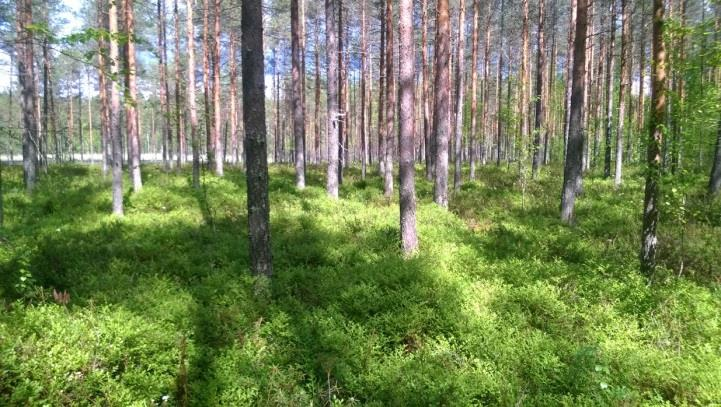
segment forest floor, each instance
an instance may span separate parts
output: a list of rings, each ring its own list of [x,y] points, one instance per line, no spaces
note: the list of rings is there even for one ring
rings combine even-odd
[[[20,167],[3,169],[6,223],[0,234],[0,404],[5,405],[418,405],[711,405],[721,402],[721,202],[704,201],[705,176],[684,173],[666,181],[660,230],[661,268],[651,283],[637,272],[643,180],[639,169],[628,171],[623,188],[614,192],[612,181],[590,173],[577,208],[577,225],[568,228],[558,220],[561,168],[548,168],[521,193],[516,167],[480,167],[477,182],[466,182],[460,192],[451,196],[450,212],[432,204],[431,183],[417,176],[419,253],[409,260],[400,255],[397,199],[383,199],[381,181],[375,174],[362,182],[356,169],[348,171],[337,203],[325,197],[323,168],[309,169],[307,190],[296,191],[291,167],[272,166],[270,188],[274,275],[271,280],[249,276],[244,174],[231,168],[223,179],[204,175],[202,192],[193,192],[188,173],[166,173],[154,166],[144,167],[144,189],[139,194],[126,193],[126,216],[121,221],[111,216],[109,180],[103,179],[97,166],[52,166],[32,198],[23,193]]]

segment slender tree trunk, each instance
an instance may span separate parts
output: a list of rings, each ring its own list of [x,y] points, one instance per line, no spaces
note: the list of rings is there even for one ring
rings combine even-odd
[[[133,185],[133,191],[136,193],[142,189],[142,184],[140,162],[140,145],[137,124],[138,116],[136,103],[137,99],[136,72],[134,34],[134,25],[133,0],[123,0],[126,34],[129,39],[126,45],[125,63],[126,77],[125,102],[125,115],[126,129],[131,159],[130,168],[130,173]],[[82,154],[82,144],[81,146],[81,156]]]
[[[717,137],[713,164],[709,181],[709,195],[713,197],[717,196],[721,190],[721,119],[719,119],[717,127]]]
[[[179,168],[186,163],[186,138],[183,125],[184,119],[184,115],[181,110],[182,78],[182,66],[180,58],[180,21],[178,6],[178,0],[174,0],[174,40],[175,50],[174,54],[175,74],[175,114],[177,141],[177,166]]]
[[[186,22],[187,48],[187,100],[190,117],[191,145],[193,158],[192,171],[192,184],[195,189],[200,189],[200,148],[198,134],[198,121],[196,104],[195,83],[195,40],[193,20],[193,0],[186,0],[187,17]]]
[[[314,95],[315,99],[314,114],[315,150],[315,162],[319,164],[322,160],[321,153],[321,131],[320,114],[321,94],[320,57],[320,19],[316,18],[314,50],[315,80],[315,90]]]
[[[431,62],[428,51],[428,0],[421,0],[421,8],[422,12],[421,21],[421,39],[422,83],[422,90],[421,88],[423,111],[423,135],[425,142],[425,171],[426,179],[432,180],[433,176],[434,149],[433,146],[435,141],[431,133],[431,113],[430,104],[431,100],[430,79],[430,68]]]
[[[237,75],[236,52],[236,38],[235,34],[231,29],[230,34],[230,73],[230,108],[231,154],[231,163],[234,165],[240,165],[239,155],[238,132],[237,94]]]
[[[172,132],[170,119],[171,115],[169,100],[170,95],[167,77],[167,54],[165,18],[165,4],[164,0],[158,0],[157,11],[159,22],[158,28],[159,32],[158,38],[159,44],[159,56],[160,95],[161,113],[163,120],[163,158],[165,170],[169,170],[172,166]]]
[[[418,239],[416,229],[416,210],[414,177],[415,173],[413,156],[415,123],[414,110],[415,103],[414,98],[415,54],[413,32],[413,0],[401,0],[399,6],[400,17],[399,21],[400,43],[400,78],[399,82],[400,90],[400,133],[399,137],[400,155],[399,169],[400,181],[399,191],[400,195],[400,228],[403,251],[407,254],[413,253],[418,248]]]
[[[642,1],[641,14],[642,16],[640,29],[641,33],[640,35],[639,60],[639,96],[636,122],[637,120],[637,131],[639,134],[643,134],[645,127],[645,98],[646,60],[646,39],[647,35],[646,24],[646,1]]]
[[[204,115],[206,142],[206,156],[208,168],[213,168],[214,164],[213,161],[215,152],[214,147],[214,142],[212,128],[212,121],[210,111],[210,99],[211,95],[210,80],[210,58],[209,17],[209,0],[203,0],[203,71]]]
[[[267,153],[265,113],[265,95],[262,14],[262,0],[244,0],[241,5],[242,76],[243,88],[243,119],[246,132],[245,147],[247,171],[247,193],[249,226],[251,270],[255,275],[272,276],[272,263],[270,238]]]
[[[82,85],[80,80],[80,76],[78,76],[78,116],[77,114],[78,119],[79,139],[80,161],[83,162],[84,160],[84,155],[83,124],[82,119],[83,115],[82,106],[82,100],[83,96],[82,91]],[[42,154],[42,148],[41,151]]]
[[[338,198],[338,144],[339,146],[338,117],[339,112],[338,105],[338,62],[337,49],[338,49],[336,12],[337,0],[325,0],[326,36],[327,80],[327,105],[328,159],[327,182],[327,192],[330,197],[336,199]]]
[[[23,115],[23,135],[22,140],[24,185],[28,194],[32,193],[36,183],[38,163],[36,137],[37,133],[36,100],[36,92],[34,78],[33,33],[28,29],[32,22],[32,0],[18,0],[16,4],[17,8],[17,36],[16,49],[18,68],[18,77],[21,90],[21,107]]]
[[[434,202],[444,208],[448,208],[448,149],[450,130],[450,115],[451,111],[450,96],[450,69],[449,65],[450,55],[450,28],[448,0],[437,0],[437,11],[435,51],[435,69],[434,122],[433,129],[436,148],[434,194]]]
[[[368,74],[368,62],[367,29],[366,12],[367,4],[366,0],[361,0],[361,76],[361,99],[360,122],[361,154],[361,179],[365,181],[367,168],[368,152],[367,128],[366,119],[367,105],[369,101],[367,92]]]
[[[571,7],[567,47],[566,78],[566,90],[564,106],[564,161],[565,159],[568,145],[571,108],[572,85],[573,75],[573,49],[574,45],[575,31],[577,24],[577,8],[578,10],[577,0],[571,0]]]
[[[394,78],[393,51],[394,47],[393,32],[393,15],[392,0],[385,0],[386,9],[385,16],[386,22],[385,26],[386,30],[386,42],[385,46],[386,56],[385,60],[386,74],[386,107],[386,129],[385,133],[386,141],[385,145],[384,184],[384,195],[389,198],[393,192],[393,160],[395,147],[393,140],[394,136],[395,112],[396,107],[395,102],[396,96],[394,90]]]
[[[577,0],[577,14],[574,41],[571,105],[569,128],[569,134],[564,171],[564,177],[561,201],[561,220],[567,223],[572,223],[574,219],[574,211],[576,195],[582,178],[582,162],[584,139],[584,130],[582,126],[582,120],[584,104],[584,85],[587,31],[587,19],[588,0]]]
[[[489,136],[492,131],[492,125],[489,120],[490,114],[490,47],[492,35],[491,27],[492,7],[490,0],[487,8],[484,52],[483,75],[483,108],[481,121],[483,132],[481,139],[480,146],[481,164],[485,165],[487,161],[489,141]]]
[[[305,123],[304,110],[302,104],[302,82],[301,77],[302,73],[301,50],[300,46],[301,38],[301,26],[302,22],[299,21],[299,0],[291,0],[290,8],[291,16],[292,77],[292,87],[291,91],[292,95],[293,125],[296,180],[296,187],[299,189],[305,189],[305,153],[304,149],[305,129]]]
[[[615,26],[615,1],[612,0],[609,6],[610,22],[610,37],[607,50],[608,52],[606,58],[607,67],[606,72],[606,111],[605,134],[604,174],[604,178],[609,178],[611,175],[611,152],[613,120],[613,101],[614,103],[613,88],[614,60]]]
[[[385,66],[386,30],[385,26],[386,22],[384,2],[388,0],[383,0],[380,4],[380,9],[379,13],[380,25],[379,72],[378,114],[378,152],[377,152],[379,167],[379,175],[384,176],[385,172],[385,161],[386,139],[385,117],[386,113],[384,105],[386,94],[386,70]]]
[[[519,138],[519,157],[518,157],[521,188],[525,194],[526,180],[526,173],[525,166],[527,158],[526,145],[527,145],[526,138],[529,137],[530,129],[529,111],[530,75],[529,17],[528,0],[522,0],[523,17],[522,22],[522,48],[520,72],[520,90],[518,110],[520,115]]]
[[[221,29],[221,0],[215,0],[214,5],[214,49],[213,56],[214,60],[213,69],[213,101],[214,107],[213,111],[214,115],[213,138],[215,157],[214,163],[215,167],[215,174],[218,176],[224,176],[224,147],[221,141],[221,132],[222,120],[221,115],[222,111],[220,95],[221,91],[220,74],[220,59],[221,47],[220,43]]]
[[[87,107],[88,115],[88,129],[89,145],[88,152],[90,159],[90,163],[94,165],[94,134],[93,127],[92,104],[92,96],[88,94],[88,104],[87,102],[88,108]],[[88,86],[90,86],[90,68],[86,72],[87,76]]]
[[[629,64],[631,43],[630,42],[630,9],[629,0],[621,0],[622,4],[622,30],[621,43],[620,66],[620,81],[619,98],[618,121],[616,144],[616,157],[614,185],[617,189],[621,185],[622,179],[622,173],[624,141],[624,127],[626,115],[625,111],[626,107],[626,97],[630,84],[630,69]]]
[[[538,24],[537,47],[536,87],[535,94],[535,117],[533,141],[532,179],[537,179],[540,166],[542,161],[540,144],[541,140],[546,138],[545,118],[544,93],[543,85],[544,81],[544,73],[546,70],[544,29],[544,21],[545,5],[544,0],[539,0],[538,7]]]
[[[455,104],[456,108],[455,112],[454,143],[454,190],[459,192],[461,184],[462,156],[462,151],[464,100],[465,86],[464,82],[465,68],[465,0],[460,0],[459,6],[458,37],[456,63],[456,90],[455,94],[456,98]],[[472,70],[476,70],[473,66]]]
[[[338,183],[342,186],[343,180],[343,170],[345,165],[344,152],[346,143],[344,142],[347,136],[347,120],[346,95],[347,91],[346,82],[346,77],[347,73],[344,58],[344,47],[343,0],[337,0],[338,16],[338,32],[337,36],[338,40],[338,45],[337,54],[339,71],[338,82],[338,87],[339,91],[338,100],[339,109],[338,120],[339,137],[338,150],[339,161],[338,170]]]
[[[663,142],[663,128],[666,122],[665,118],[666,110],[667,74],[666,70],[667,56],[663,37],[665,29],[664,10],[663,0],[653,0],[653,34],[652,93],[651,97],[652,113],[650,118],[649,135],[647,150],[647,164],[643,216],[641,255],[641,272],[650,277],[656,268],[657,237],[656,231],[659,215],[658,208],[660,197],[660,190],[659,186],[662,169],[661,154],[661,146]]]
[[[500,40],[498,61],[496,87],[497,103],[496,120],[497,131],[496,150],[496,165],[500,167],[501,155],[502,131],[502,100],[501,96],[502,76],[504,61],[503,49],[504,45],[504,34],[505,0],[501,0],[501,6],[500,11],[501,15],[500,34]]]
[[[470,123],[470,130],[468,140],[468,156],[470,169],[469,180],[475,180],[476,152],[476,142],[475,137],[477,133],[477,86],[478,30],[478,22],[480,11],[480,4],[479,0],[473,0],[473,6],[472,45],[471,68]]]
[[[111,161],[109,144],[110,122],[110,118],[108,102],[107,82],[106,73],[107,65],[104,53],[99,51],[106,47],[105,39],[100,38],[98,44],[99,52],[98,53],[98,90],[100,107],[101,137],[102,170],[103,176],[107,176],[108,171]],[[105,14],[105,2],[101,0],[98,4],[98,16],[97,21],[98,27],[107,28],[107,20],[103,17]],[[56,148],[56,160],[61,162],[60,144],[56,136],[55,140]]]
[[[121,142],[120,101],[120,95],[117,88],[114,84],[110,86],[110,141],[112,156],[112,212],[117,216],[123,216],[124,209],[123,208],[122,164],[123,158]],[[116,1],[109,1],[109,32],[111,36],[109,56],[111,62],[110,66],[111,78],[117,78],[119,74],[119,47],[117,38],[119,33],[118,26],[118,9]]]

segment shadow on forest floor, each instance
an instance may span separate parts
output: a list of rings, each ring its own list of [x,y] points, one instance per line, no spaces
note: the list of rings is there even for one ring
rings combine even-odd
[[[651,288],[636,272],[639,182],[633,180],[617,194],[608,182],[591,177],[578,207],[578,225],[569,228],[556,220],[556,191],[560,186],[555,167],[521,195],[513,171],[486,166],[451,199],[451,214],[431,204],[430,184],[418,174],[420,252],[405,260],[399,250],[397,197],[390,201],[382,197],[382,184],[374,173],[362,182],[358,169],[348,170],[338,203],[325,198],[323,168],[309,167],[306,191],[295,190],[292,167],[272,167],[270,185],[274,277],[270,280],[249,276],[244,174],[232,169],[221,179],[204,174],[202,191],[191,190],[188,173],[166,173],[155,167],[145,167],[143,192],[126,194],[126,217],[120,221],[106,214],[110,211],[109,183],[91,167],[53,167],[31,199],[20,192],[21,173],[12,168],[7,179],[6,219],[0,261],[3,271],[0,283],[7,310],[0,323],[0,397],[2,404],[143,403],[209,405],[254,405],[363,404],[379,405],[478,404],[511,405],[521,400],[530,405],[710,401],[721,397],[716,384],[720,379],[721,297],[712,282],[720,273],[712,264],[718,248],[698,249],[709,236],[721,236],[718,226],[696,223],[688,227],[686,278],[666,278]],[[52,289],[70,293],[69,306],[53,305]],[[679,230],[671,223],[666,234]]]

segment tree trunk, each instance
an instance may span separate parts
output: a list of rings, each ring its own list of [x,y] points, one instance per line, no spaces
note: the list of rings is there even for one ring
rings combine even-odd
[[[200,189],[200,148],[198,136],[198,122],[196,105],[195,82],[195,40],[193,20],[193,0],[186,0],[187,17],[186,22],[187,48],[187,100],[190,117],[191,145],[193,158],[192,173],[192,184],[195,189]]]
[[[492,34],[491,28],[492,6],[492,2],[489,1],[487,10],[484,51],[483,76],[483,108],[481,121],[483,132],[480,143],[480,156],[481,164],[485,165],[487,161],[489,142],[489,135],[492,131],[492,125],[489,121],[490,109],[490,46]]]
[[[468,156],[470,169],[469,180],[475,180],[476,152],[476,142],[475,137],[477,133],[477,69],[478,47],[478,22],[480,11],[480,4],[479,0],[473,0],[473,14],[471,70],[470,121],[470,130],[468,140]]]
[[[719,119],[717,127],[717,137],[713,164],[709,181],[709,195],[713,197],[717,196],[721,190],[721,119]]]
[[[365,181],[367,168],[368,152],[367,128],[366,119],[367,105],[369,101],[367,92],[368,74],[368,50],[367,41],[366,0],[361,0],[361,62],[361,82],[360,86],[361,96],[360,124],[361,158],[361,179]]]
[[[588,0],[577,0],[577,13],[574,40],[571,105],[569,128],[569,134],[564,171],[563,187],[561,201],[561,220],[569,224],[573,222],[576,195],[582,178],[582,163],[584,140],[584,130],[582,126],[582,120],[584,105],[584,85],[587,31],[587,19]]]
[[[458,37],[456,63],[456,101],[454,137],[455,141],[454,146],[454,191],[460,191],[461,181],[462,159],[462,151],[464,100],[465,86],[464,82],[465,68],[465,0],[460,0],[459,6]]]
[[[175,114],[177,141],[177,165],[179,169],[186,161],[186,138],[183,123],[184,119],[184,115],[181,110],[182,79],[182,65],[180,59],[180,28],[178,4],[178,0],[174,0],[174,40],[175,50],[174,54],[175,70]]]
[[[630,34],[630,9],[629,0],[621,0],[622,4],[622,30],[621,43],[620,66],[620,81],[619,98],[618,121],[616,144],[616,157],[614,183],[615,188],[620,187],[622,180],[622,170],[624,142],[624,127],[626,116],[626,97],[630,84],[630,69],[629,64],[631,43],[629,38]]]
[[[160,93],[161,114],[163,118],[163,158],[165,170],[169,170],[172,166],[172,143],[171,114],[169,100],[170,95],[167,77],[167,48],[165,18],[165,4],[164,0],[158,0],[157,11],[159,22],[158,28],[159,32],[158,38],[159,46],[159,59]]]
[[[214,117],[213,140],[215,152],[214,168],[217,176],[224,176],[224,147],[221,141],[221,132],[222,120],[221,115],[222,111],[220,95],[221,91],[220,74],[220,69],[221,47],[220,43],[221,29],[221,0],[215,0],[214,5],[214,49],[213,56],[214,60],[213,67],[213,98],[214,110],[213,108]]]
[[[542,139],[546,138],[545,120],[544,91],[543,87],[544,79],[544,73],[546,70],[544,29],[544,21],[545,5],[544,0],[539,0],[538,7],[538,25],[537,48],[536,84],[535,97],[535,117],[533,141],[533,147],[532,178],[537,179],[540,166],[542,161],[540,144]]]
[[[347,136],[347,119],[346,96],[347,91],[346,82],[346,77],[347,73],[344,58],[343,4],[342,0],[337,0],[338,16],[338,23],[337,21],[338,31],[337,35],[338,41],[338,46],[337,53],[339,72],[338,81],[338,87],[339,91],[338,100],[339,109],[338,120],[339,137],[338,150],[339,161],[338,170],[338,182],[341,186],[343,182],[343,170],[345,163],[344,155],[345,139]]]
[[[107,66],[105,54],[99,51],[105,49],[106,44],[104,39],[100,38],[98,42],[98,89],[100,108],[101,144],[102,166],[102,174],[106,177],[111,161],[109,144],[110,123],[110,119],[108,101],[107,83],[106,72]],[[104,10],[105,5],[103,0],[98,3],[98,14],[97,23],[98,27],[107,28],[107,21],[103,17],[105,13]],[[56,161],[61,161],[60,144],[56,136],[55,140],[56,146]]]
[[[304,110],[302,104],[302,96],[303,90],[301,77],[302,73],[301,50],[300,46],[301,38],[301,23],[299,20],[299,0],[291,0],[290,6],[291,22],[292,73],[292,87],[291,92],[293,116],[294,149],[295,157],[296,185],[298,189],[305,189],[305,153],[304,149],[305,129],[305,123]]]
[[[16,49],[18,68],[18,77],[21,90],[21,107],[23,115],[23,133],[22,142],[24,183],[27,193],[32,193],[36,184],[38,160],[36,139],[37,129],[36,104],[36,93],[34,77],[33,35],[29,28],[32,23],[32,0],[17,0],[17,36]]]
[[[315,90],[314,94],[315,100],[314,115],[315,151],[315,162],[319,164],[322,160],[321,153],[321,133],[320,112],[321,96],[320,55],[320,19],[316,18],[315,35],[314,51],[315,79]]]
[[[497,102],[496,121],[497,130],[496,151],[496,165],[500,167],[501,155],[502,131],[502,100],[501,96],[502,76],[504,60],[503,50],[504,42],[504,34],[505,0],[501,0],[501,6],[500,10],[501,16],[500,32],[499,34],[500,40],[498,61],[496,87]]]
[[[112,159],[112,213],[118,216],[123,216],[123,211],[122,162],[123,158],[121,142],[120,101],[120,94],[114,83],[110,87],[110,140]],[[118,30],[118,9],[116,1],[109,1],[109,12],[110,53],[109,51],[111,78],[118,78],[120,61],[119,59]]]
[[[605,134],[604,174],[604,178],[609,178],[611,175],[611,152],[613,120],[613,101],[614,103],[613,88],[614,60],[615,28],[615,1],[612,0],[609,7],[610,21],[610,38],[608,43],[606,61],[607,65],[606,72],[606,111]]]
[[[385,125],[385,117],[386,113],[384,109],[384,103],[386,95],[386,70],[385,66],[386,44],[386,27],[385,29],[386,20],[384,16],[385,13],[384,0],[380,4],[380,9],[379,13],[380,25],[379,72],[378,114],[378,148],[377,152],[379,168],[379,175],[384,176],[385,172],[385,152],[386,148]]]
[[[644,202],[641,255],[641,272],[649,277],[654,273],[656,265],[657,239],[656,229],[659,217],[658,207],[660,198],[660,191],[659,184],[662,170],[661,153],[661,146],[663,142],[663,127],[665,126],[667,81],[666,62],[666,52],[663,35],[665,30],[664,9],[663,0],[653,0],[653,37],[652,41],[653,49],[651,103],[653,111],[650,118],[649,135],[647,150],[647,165]]]
[[[400,43],[400,77],[399,81],[400,91],[400,133],[399,137],[400,155],[399,169],[400,181],[399,191],[400,195],[400,228],[403,251],[407,254],[413,253],[418,248],[418,241],[416,229],[416,210],[414,177],[415,173],[413,156],[414,152],[414,131],[415,127],[414,106],[415,51],[413,33],[413,0],[401,0],[399,6],[400,17],[399,21]]]
[[[140,145],[137,124],[138,117],[136,101],[137,100],[136,69],[134,35],[134,25],[133,0],[123,0],[126,34],[129,39],[126,44],[125,65],[126,75],[125,104],[125,115],[126,129],[131,160],[130,167],[130,173],[133,185],[133,191],[136,193],[142,189],[142,184],[140,162]],[[81,157],[82,155],[82,143],[81,145]]]
[[[435,141],[431,134],[431,116],[430,101],[431,97],[430,82],[430,68],[431,62],[427,51],[428,43],[427,37],[428,35],[428,0],[421,0],[421,8],[422,12],[421,23],[421,38],[422,88],[421,90],[423,110],[423,133],[425,149],[425,171],[426,179],[430,181],[433,177],[434,148],[433,147]]]
[[[573,49],[574,45],[575,31],[577,24],[577,8],[578,10],[577,0],[571,0],[571,4],[569,28],[567,47],[566,64],[566,88],[564,106],[564,151],[563,155],[565,160],[568,145],[571,108],[572,85],[573,75]]]
[[[395,75],[393,61],[393,51],[394,47],[393,32],[393,15],[392,0],[385,0],[386,8],[385,16],[386,40],[385,46],[386,56],[385,60],[386,70],[386,89],[385,87],[386,95],[386,130],[385,134],[386,140],[385,146],[384,183],[384,196],[389,197],[393,194],[393,160],[395,147],[393,142],[394,136],[394,131],[396,102],[395,87],[394,81]]]
[[[338,49],[336,13],[337,0],[325,0],[326,36],[327,80],[327,108],[328,158],[327,181],[327,192],[331,198],[338,199],[338,147],[339,143],[338,120],[338,62],[337,49]]]
[[[209,0],[203,0],[203,69],[204,115],[206,142],[206,158],[208,168],[213,168],[214,151],[214,140],[212,134],[212,121],[210,115],[210,99],[211,95],[210,80],[210,58],[209,19]]]
[[[240,164],[240,157],[238,135],[238,123],[237,100],[237,74],[236,51],[236,38],[235,34],[231,29],[230,36],[230,69],[229,75],[230,77],[230,105],[231,147],[231,163],[236,166]]]
[[[450,69],[449,65],[450,55],[450,32],[448,0],[438,0],[437,9],[435,63],[434,122],[433,129],[436,148],[434,194],[434,202],[444,208],[448,208],[448,149],[450,130]]]
[[[241,5],[242,76],[243,88],[243,117],[246,134],[245,140],[248,214],[249,226],[251,270],[255,275],[272,276],[272,264],[270,236],[267,153],[265,113],[265,94],[262,17],[262,0],[244,0]]]

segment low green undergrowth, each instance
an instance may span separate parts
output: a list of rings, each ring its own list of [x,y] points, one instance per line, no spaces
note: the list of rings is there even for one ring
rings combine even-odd
[[[547,169],[521,193],[514,169],[482,167],[476,179],[451,196],[450,212],[432,205],[431,184],[417,176],[420,253],[406,260],[399,252],[397,199],[385,200],[377,175],[361,181],[357,170],[348,171],[337,203],[325,198],[323,168],[309,168],[307,190],[295,191],[292,167],[272,166],[270,188],[274,273],[272,280],[249,276],[244,174],[231,168],[223,179],[204,175],[202,191],[192,191],[189,172],[166,173],[153,166],[144,167],[144,190],[125,195],[126,217],[120,220],[110,216],[109,183],[95,167],[71,166],[50,167],[33,198],[22,193],[20,168],[4,169],[6,223],[0,240],[0,296],[5,304],[0,319],[0,405],[553,405],[709,405],[721,403],[721,244],[721,206],[703,198],[704,177],[688,173],[665,181],[662,213],[660,270],[651,283],[636,272],[643,182],[640,172],[632,168],[618,192],[611,181],[589,174],[577,210],[578,222],[571,228],[557,221],[561,175],[559,167]]]

